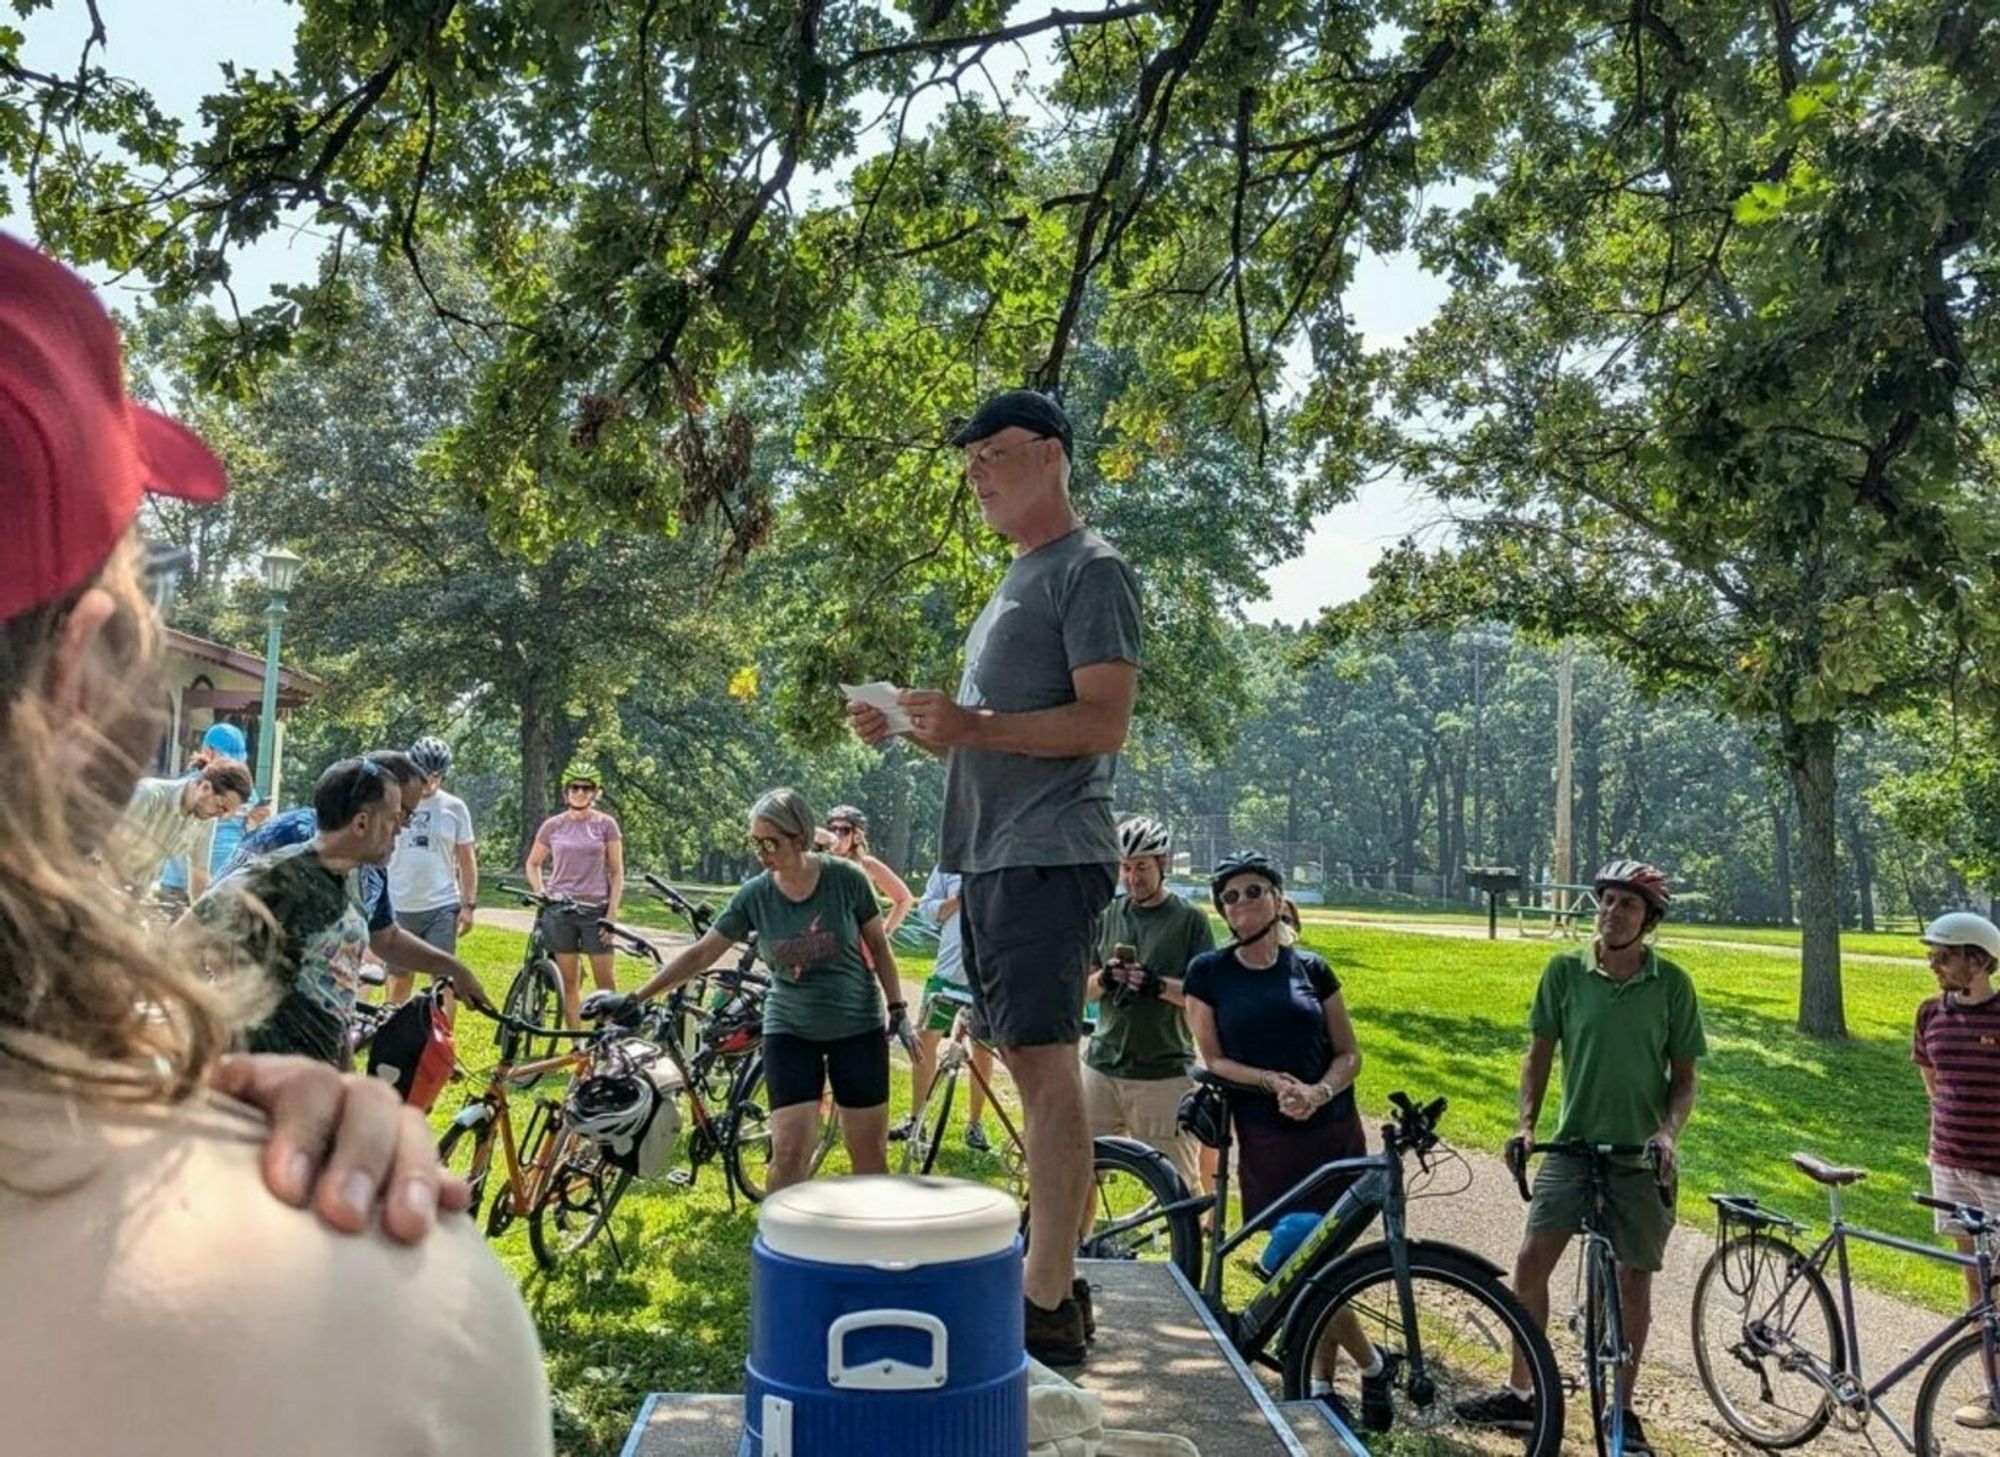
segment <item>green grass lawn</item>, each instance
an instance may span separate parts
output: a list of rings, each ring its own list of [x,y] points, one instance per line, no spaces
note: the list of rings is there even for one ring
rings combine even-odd
[[[1925,1187],[1926,1102],[1907,1050],[1915,1005],[1933,986],[1920,968],[1853,964],[1844,973],[1851,1040],[1836,1047],[1795,1033],[1796,969],[1769,954],[1687,944],[1673,950],[1700,989],[1710,1045],[1696,1114],[1683,1143],[1683,1218],[1708,1224],[1708,1191],[1754,1192],[1784,1211],[1824,1226],[1823,1192],[1789,1167],[1794,1148],[1868,1167],[1873,1177],[1850,1194],[1849,1211],[1861,1223],[1925,1239],[1929,1220],[1906,1196]],[[555,1400],[558,1449],[576,1456],[616,1453],[647,1391],[738,1391],[746,1344],[748,1248],[755,1217],[745,1204],[731,1211],[720,1167],[709,1165],[691,1190],[641,1184],[622,1202],[615,1228],[624,1264],[596,1245],[551,1279],[538,1274],[519,1225],[496,1242],[496,1251],[520,1282],[542,1333]],[[1365,1108],[1380,1111],[1392,1090],[1452,1099],[1443,1130],[1456,1144],[1495,1152],[1511,1130],[1526,1008],[1550,945],[1434,937],[1320,924],[1308,926],[1307,943],[1329,957],[1341,977],[1366,1058],[1359,1091]],[[1958,1299],[1956,1269],[1857,1245],[1856,1272],[1864,1282],[1944,1310]],[[518,934],[482,927],[466,939],[464,951],[497,998],[514,970],[524,939]],[[460,1016],[461,1060],[482,1071],[493,1061],[487,1023]],[[998,1166],[952,1145],[940,1160],[944,1172],[995,1177]],[[434,1121],[442,1126],[471,1089],[461,1083],[441,1096]],[[899,1118],[909,1098],[907,1075],[898,1057],[892,1095]],[[922,960],[900,959],[913,991],[928,968]],[[621,983],[635,984],[643,969],[621,960]],[[1543,1126],[1553,1129],[1556,1087]]]

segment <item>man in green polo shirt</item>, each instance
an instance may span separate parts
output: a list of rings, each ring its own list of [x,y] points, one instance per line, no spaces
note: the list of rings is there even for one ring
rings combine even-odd
[[[1651,1450],[1631,1405],[1631,1389],[1649,1327],[1651,1278],[1660,1267],[1675,1217],[1671,1203],[1660,1200],[1658,1186],[1675,1187],[1678,1137],[1695,1104],[1696,1060],[1707,1053],[1697,997],[1687,972],[1657,954],[1645,939],[1664,916],[1671,895],[1663,873],[1641,862],[1617,859],[1595,876],[1597,937],[1590,953],[1566,952],[1550,958],[1530,1011],[1531,1043],[1521,1071],[1518,1130],[1506,1153],[1516,1165],[1533,1139],[1557,1049],[1563,1066],[1563,1101],[1554,1140],[1650,1145],[1658,1151],[1657,1183],[1650,1161],[1636,1158],[1613,1174],[1609,1232],[1618,1266],[1621,1309],[1632,1356],[1622,1375],[1626,1451]],[[1547,1325],[1550,1275],[1586,1212],[1589,1197],[1585,1165],[1581,1158],[1548,1155],[1538,1173],[1513,1277],[1513,1290],[1539,1324]],[[1533,1418],[1529,1370],[1517,1351],[1510,1385],[1459,1405],[1463,1419],[1524,1430]]]

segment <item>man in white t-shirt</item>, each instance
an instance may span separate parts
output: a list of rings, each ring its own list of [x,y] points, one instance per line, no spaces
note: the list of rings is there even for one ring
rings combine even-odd
[[[426,776],[426,792],[398,837],[389,868],[390,899],[398,922],[408,932],[447,954],[455,954],[457,938],[472,926],[478,883],[473,822],[464,801],[441,788],[453,761],[449,746],[436,736],[425,736],[408,753]],[[385,999],[392,1004],[406,1000],[412,991],[413,974],[392,971],[385,987]]]

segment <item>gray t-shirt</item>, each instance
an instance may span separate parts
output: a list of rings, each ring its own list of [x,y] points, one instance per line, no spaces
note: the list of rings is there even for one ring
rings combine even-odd
[[[1075,702],[1072,674],[1077,669],[1105,662],[1140,662],[1140,606],[1136,577],[1115,550],[1089,528],[1082,528],[1015,559],[968,634],[958,704],[1005,713],[1039,711]],[[957,746],[948,753],[941,861],[947,870],[969,875],[1009,867],[1115,863],[1118,850],[1111,807],[1116,754],[1051,759]]]

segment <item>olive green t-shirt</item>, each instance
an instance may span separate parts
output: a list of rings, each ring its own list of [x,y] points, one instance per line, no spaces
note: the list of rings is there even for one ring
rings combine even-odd
[[[755,929],[760,957],[771,970],[773,985],[765,1006],[763,1031],[821,1040],[834,1040],[885,1027],[885,1012],[877,979],[862,957],[861,926],[881,915],[865,873],[852,863],[820,854],[820,878],[810,898],[796,902],[783,895],[768,870],[743,883],[713,924],[715,930],[735,940]]]
[[[1706,1056],[1706,1042],[1693,981],[1681,967],[1651,951],[1639,974],[1617,983],[1596,968],[1592,951],[1559,952],[1547,963],[1528,1018],[1532,1033],[1557,1045],[1561,1055],[1562,1103],[1555,1140],[1639,1144],[1658,1131],[1666,1110],[1672,1061]]]
[[[1099,997],[1097,1026],[1086,1052],[1086,1064],[1109,1076],[1138,1080],[1185,1077],[1194,1051],[1183,1009],[1159,997],[1136,996],[1120,1007],[1108,997]],[[1139,962],[1162,977],[1180,978],[1194,957],[1213,948],[1213,934],[1206,915],[1181,897],[1170,893],[1165,900],[1151,907],[1135,907],[1125,895],[1114,900],[1102,916],[1097,963],[1108,960],[1115,946],[1126,943],[1137,949]]]

